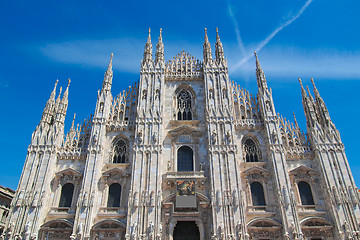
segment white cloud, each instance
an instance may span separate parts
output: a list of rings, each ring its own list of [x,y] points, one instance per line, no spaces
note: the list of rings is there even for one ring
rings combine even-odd
[[[258,54],[261,64],[264,69],[266,74],[281,77],[307,77],[309,76],[327,78],[350,79],[360,79],[360,52],[345,52],[329,49],[305,49],[298,47],[277,46],[272,46]],[[134,73],[139,73],[140,67],[140,62],[143,56],[143,50],[146,39],[140,39],[125,38],[121,39],[95,40],[77,40],[72,42],[52,43],[41,48],[44,55],[54,61],[71,64],[81,65],[87,67],[97,67],[102,69],[106,68],[110,57],[110,53],[114,51],[114,56],[113,65],[115,70]],[[241,77],[246,78],[253,77],[255,72],[255,60],[253,54],[250,55],[249,60],[245,62],[240,66],[236,66],[239,59],[239,52],[232,50],[238,47],[238,43],[234,42],[230,43],[224,42],[225,54],[228,60],[229,68],[231,77]],[[183,41],[174,41],[170,42],[165,42],[165,58],[170,59],[183,50],[202,60],[202,44]],[[157,40],[153,39],[154,53]],[[0,84],[4,88],[7,84]]]
[[[285,47],[273,47],[264,51],[258,55],[261,64],[266,74],[270,74],[274,76],[283,77],[315,77],[337,79],[360,79],[360,52],[348,52],[329,49],[312,49],[312,50],[293,47]],[[231,72],[230,76],[237,76],[241,77],[246,76],[253,76],[255,69],[255,59],[253,54],[249,61],[246,62],[239,67],[236,66],[236,56],[228,56],[229,69]]]
[[[88,67],[97,67],[102,68],[106,67],[110,57],[110,52],[114,53],[113,65],[114,69],[126,72],[138,73],[140,69],[140,64],[143,54],[144,46],[146,42],[146,38],[142,39],[128,38],[122,38],[118,39],[94,40],[77,40],[73,41],[48,44],[40,48],[41,52],[48,58],[54,61],[71,64],[82,65]],[[165,55],[166,59],[169,59],[181,52],[183,50],[195,56],[202,56],[202,44],[197,45],[184,41],[177,41],[175,42],[165,43]],[[153,39],[153,54],[155,54],[157,39]]]
[[[41,50],[44,55],[54,61],[65,63],[83,65],[89,67],[98,67],[105,68],[110,58],[110,53],[114,52],[114,58],[113,65],[115,69],[130,72],[138,72],[140,64],[140,59],[142,55],[144,42],[137,39],[129,38],[125,38],[121,39],[91,40],[78,40],[66,42],[55,43],[51,43],[41,47]]]

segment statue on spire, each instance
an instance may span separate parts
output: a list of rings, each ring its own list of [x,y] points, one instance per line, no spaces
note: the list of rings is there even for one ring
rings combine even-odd
[[[147,43],[145,45],[143,61],[145,62],[150,61],[152,61],[152,51],[151,34],[151,30],[149,27],[149,34],[147,39]]]
[[[157,45],[156,46],[156,58],[155,62],[158,63],[158,62],[162,62],[166,61],[164,59],[164,45],[162,41],[162,28],[160,28],[160,33]]]
[[[211,48],[208,38],[207,33],[207,28],[205,28],[205,34],[203,46],[203,54],[204,62],[205,64],[210,61],[212,61],[212,57]]]
[[[110,61],[109,62],[108,67],[105,73],[104,78],[102,89],[102,93],[104,91],[111,91],[112,82],[113,76],[112,61],[113,57],[113,53],[111,53]]]
[[[257,55],[256,50],[254,53],[256,60],[256,73],[258,86],[259,90],[268,90],[267,82],[265,76],[263,69],[262,69],[259,61]]]
[[[219,63],[225,60],[223,46],[220,40],[220,37],[218,32],[218,28],[216,28],[216,41],[215,45],[216,51],[215,53],[217,62]]]

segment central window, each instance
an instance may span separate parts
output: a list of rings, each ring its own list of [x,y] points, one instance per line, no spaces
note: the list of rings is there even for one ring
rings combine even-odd
[[[186,146],[183,146],[179,148],[177,154],[177,169],[179,172],[188,171],[194,171],[193,160],[193,151],[190,147]]]
[[[127,159],[128,156],[127,151],[127,145],[126,143],[122,138],[115,143],[113,151],[113,163],[124,163],[128,162]]]
[[[185,90],[182,90],[177,96],[177,120],[192,120],[193,116],[192,111],[192,100],[191,96],[189,92]]]

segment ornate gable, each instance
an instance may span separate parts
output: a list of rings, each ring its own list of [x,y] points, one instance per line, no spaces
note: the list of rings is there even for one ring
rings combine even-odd
[[[165,74],[166,78],[175,80],[177,79],[182,80],[185,78],[190,78],[194,79],[199,78],[202,76],[202,63],[194,57],[187,53],[183,50],[183,51],[173,58],[174,59],[169,60],[166,66]]]
[[[268,176],[270,173],[269,171],[261,167],[258,166],[254,166],[244,171],[243,174],[245,177],[248,183],[250,183],[255,181],[259,181],[263,182],[267,181],[268,177]]]
[[[124,182],[124,179],[131,175],[130,174],[130,173],[124,169],[123,169],[119,167],[114,167],[116,168],[112,168],[104,172],[103,172],[102,176],[105,182],[105,183],[120,182]]]
[[[317,171],[306,166],[300,166],[294,169],[289,172],[291,176],[295,179],[301,179],[299,180],[306,179],[310,179],[317,174]]]

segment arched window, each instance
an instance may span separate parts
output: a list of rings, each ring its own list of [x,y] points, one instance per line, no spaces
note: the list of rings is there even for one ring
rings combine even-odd
[[[117,183],[114,183],[110,185],[109,188],[108,200],[107,207],[120,207],[121,188],[121,185]]]
[[[177,120],[192,120],[192,100],[191,96],[189,92],[185,90],[182,90],[177,96]]]
[[[253,206],[264,206],[266,205],[265,200],[263,187],[261,183],[257,182],[253,182],[252,184],[251,182],[251,193]]]
[[[305,181],[301,181],[298,183],[298,187],[301,200],[302,205],[314,205],[314,202],[310,185],[306,182]]]
[[[118,140],[115,144],[113,152],[113,163],[126,163],[127,161],[127,155],[128,157],[127,150],[127,145],[125,141],[121,139],[122,140]]]
[[[246,162],[257,162],[259,161],[258,152],[257,154],[257,149],[256,145],[254,141],[250,139],[247,139],[244,144],[244,146],[245,158]]]
[[[193,171],[194,168],[193,163],[193,151],[190,147],[184,146],[183,146],[179,148],[177,154],[177,170],[180,171]]]
[[[73,194],[74,190],[74,185],[72,183],[68,183],[62,186],[61,194],[60,198],[59,207],[65,207],[70,208],[72,203]]]

